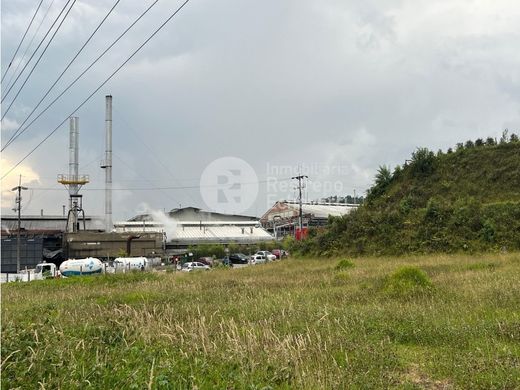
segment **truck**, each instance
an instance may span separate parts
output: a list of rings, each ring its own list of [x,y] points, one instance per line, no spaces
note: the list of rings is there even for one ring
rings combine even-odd
[[[148,267],[149,263],[148,259],[145,257],[119,257],[114,260],[113,264],[116,272],[121,271],[119,272],[124,272],[134,270],[143,270]]]
[[[62,263],[59,268],[61,275],[66,277],[70,276],[85,275],[90,275],[95,274],[102,273],[103,267],[103,263],[99,259],[91,257],[81,259],[70,259]]]
[[[49,278],[53,278],[59,276],[59,273],[57,267],[54,263],[48,263],[44,262],[36,265],[33,276],[34,281],[35,280],[40,280]]]

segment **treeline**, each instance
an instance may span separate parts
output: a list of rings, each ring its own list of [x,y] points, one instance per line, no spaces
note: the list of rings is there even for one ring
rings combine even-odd
[[[425,148],[418,148],[406,163],[393,169],[381,165],[376,175],[374,184],[368,191],[363,205],[347,216],[330,218],[327,228],[311,229],[307,240],[292,243],[291,250],[303,254],[333,255],[338,254],[371,254],[378,255],[389,254],[499,250],[520,250],[520,143],[517,135],[504,132],[498,142],[495,138],[479,139],[458,144],[455,148],[435,153]]]

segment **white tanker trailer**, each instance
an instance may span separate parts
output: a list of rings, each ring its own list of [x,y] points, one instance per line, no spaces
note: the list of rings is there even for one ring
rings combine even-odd
[[[91,275],[93,274],[102,273],[103,264],[100,260],[96,258],[89,257],[84,259],[73,259],[65,261],[61,264],[59,268],[61,275],[66,277],[80,275]]]
[[[148,267],[148,259],[145,257],[120,257],[115,259],[114,260],[114,266],[116,270],[126,270],[124,271],[133,270],[143,270]]]

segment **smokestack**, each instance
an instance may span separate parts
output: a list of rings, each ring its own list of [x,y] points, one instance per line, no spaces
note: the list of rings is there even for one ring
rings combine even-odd
[[[78,194],[81,187],[90,181],[88,175],[79,175],[79,117],[70,117],[70,124],[69,151],[69,175],[63,174],[58,175],[58,182],[66,186],[68,190],[70,206],[69,217],[67,220],[67,232],[77,232],[78,218],[79,213],[82,213],[84,218],[84,212],[82,208],[82,202],[81,195]]]
[[[112,95],[106,95],[106,109],[105,122],[106,136],[105,167],[105,228],[106,232],[110,232],[113,226],[112,221]]]
[[[70,126],[69,149],[69,179],[72,183],[78,180],[79,168],[79,117],[70,117]],[[69,187],[69,193],[72,195],[76,195],[79,190],[79,186],[76,184],[70,184]]]

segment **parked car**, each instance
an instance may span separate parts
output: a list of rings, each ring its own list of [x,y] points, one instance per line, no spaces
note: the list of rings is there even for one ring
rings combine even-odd
[[[267,261],[265,255],[256,253],[258,254],[251,255],[251,264],[259,264],[266,263]]]
[[[232,264],[248,264],[248,257],[242,253],[234,253],[229,256],[229,260],[230,260]]]
[[[276,256],[270,252],[268,251],[257,251],[254,256],[260,255],[265,257],[268,260],[266,261],[271,261],[276,260]]]
[[[212,267],[214,264],[213,258],[211,257],[202,257],[198,259],[197,262],[199,262],[209,266],[210,267]]]
[[[181,271],[188,272],[190,272],[196,270],[209,270],[210,268],[209,266],[200,262],[187,262],[182,265]]]
[[[273,251],[272,249],[272,254],[276,256],[277,259],[282,259],[288,257],[288,254],[285,250],[281,249],[274,249]]]

